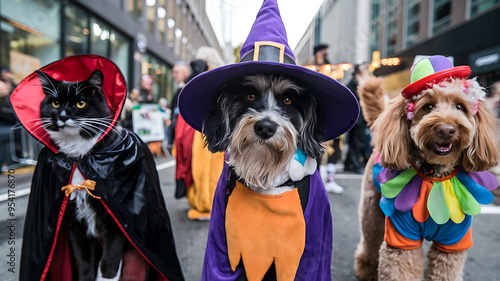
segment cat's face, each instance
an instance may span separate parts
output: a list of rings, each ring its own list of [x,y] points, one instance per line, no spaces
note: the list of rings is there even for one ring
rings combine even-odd
[[[54,79],[41,71],[36,71],[41,82],[43,91],[46,96],[41,103],[40,108],[40,114],[42,125],[53,141],[59,146],[59,150],[67,154],[76,155],[84,155],[92,148],[95,143],[111,124],[113,117],[108,106],[102,90],[103,78],[103,73],[99,70],[94,70],[87,80],[77,82],[59,81]],[[79,150],[87,150],[83,152]]]

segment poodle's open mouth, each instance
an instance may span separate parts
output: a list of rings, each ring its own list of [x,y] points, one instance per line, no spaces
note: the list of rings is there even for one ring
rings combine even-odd
[[[452,145],[451,141],[450,143],[446,143],[440,144],[438,143],[434,143],[434,152],[439,155],[447,155],[451,152],[453,143]]]

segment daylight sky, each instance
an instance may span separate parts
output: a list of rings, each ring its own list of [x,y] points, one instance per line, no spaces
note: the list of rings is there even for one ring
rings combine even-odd
[[[247,36],[258,12],[264,0],[206,0],[206,9],[215,31],[218,37],[222,38],[224,33],[223,28],[227,28],[226,33],[230,33],[233,47],[243,43]],[[287,31],[289,45],[293,50],[303,35],[306,29],[317,12],[323,0],[278,0],[281,15]],[[232,25],[224,24],[221,20],[222,16],[226,16],[226,22],[231,21]],[[221,5],[225,6],[221,10]]]

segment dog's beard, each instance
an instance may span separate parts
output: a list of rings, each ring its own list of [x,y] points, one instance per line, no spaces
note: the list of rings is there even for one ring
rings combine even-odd
[[[261,119],[254,113],[249,113],[242,117],[235,127],[233,133],[230,138],[229,151],[229,165],[234,167],[236,174],[248,185],[266,189],[277,186],[287,179],[288,173],[288,167],[294,155],[297,148],[297,132],[293,125],[287,120],[279,119],[278,128],[276,132],[271,138],[264,140],[256,135],[254,129],[255,123]]]

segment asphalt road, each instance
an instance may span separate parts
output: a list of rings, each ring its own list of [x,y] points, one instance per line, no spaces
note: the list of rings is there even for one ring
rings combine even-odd
[[[209,222],[205,221],[190,221],[186,216],[189,206],[185,199],[177,200],[173,198],[174,190],[174,166],[170,159],[161,158],[157,160],[163,193],[172,222],[177,251],[186,281],[200,280]],[[340,281],[353,281],[358,279],[354,276],[353,263],[353,256],[359,237],[359,231],[357,217],[357,209],[360,191],[361,175],[338,173],[337,182],[346,188],[342,195],[329,194],[333,219],[334,241],[332,264],[332,279]],[[19,265],[22,233],[28,196],[21,194],[22,190],[28,191],[30,172],[16,175],[16,196],[13,201],[5,200],[8,189],[8,175],[0,175],[0,219],[0,280],[7,281],[13,281],[17,280]],[[473,230],[474,247],[469,250],[464,276],[464,280],[468,281],[487,280],[500,280],[500,207],[487,208],[486,213],[474,217]],[[14,202],[16,206],[12,218],[8,209],[8,202]],[[12,232],[9,227],[15,227]],[[423,245],[429,247],[429,243]]]

